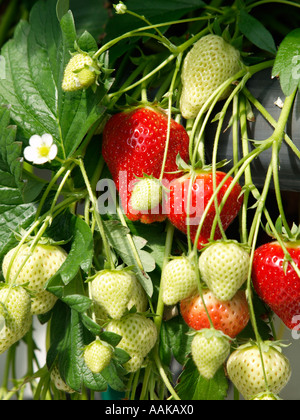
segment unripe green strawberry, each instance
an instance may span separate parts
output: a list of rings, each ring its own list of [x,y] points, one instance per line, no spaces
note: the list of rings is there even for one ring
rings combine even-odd
[[[129,205],[133,211],[142,212],[147,212],[154,209],[158,207],[161,202],[162,198],[162,186],[160,182],[156,179],[152,177],[146,177],[141,179],[134,185],[133,190],[131,196]]]
[[[122,349],[128,353],[132,358],[124,364],[124,368],[129,372],[136,372],[142,365],[145,358],[154,346],[157,340],[157,330],[153,321],[145,316],[137,314],[130,314],[120,320],[114,320],[109,323],[106,329],[107,331],[115,333],[121,336],[122,338],[117,347]]]
[[[57,300],[56,297],[45,290],[45,286],[48,280],[55,275],[67,258],[67,253],[60,247],[52,245],[45,245],[41,244],[37,245],[33,252],[30,255],[30,247],[28,244],[24,244],[20,249],[12,264],[9,279],[7,278],[8,270],[11,260],[15,252],[14,248],[4,257],[2,269],[4,277],[8,283],[14,280],[22,264],[29,255],[29,257],[16,279],[16,284],[21,285],[26,284],[27,289],[33,294],[32,299],[32,314],[34,315],[43,314],[51,310]]]
[[[133,275],[133,288],[131,296],[127,306],[128,311],[134,307],[136,308],[137,312],[142,313],[147,311],[148,307],[148,298],[146,293],[144,289],[140,283],[137,277]]]
[[[96,340],[90,344],[85,348],[83,356],[86,364],[89,369],[94,373],[99,373],[103,371],[109,364],[113,356],[113,352],[112,348],[108,344],[104,343],[99,340]]]
[[[239,347],[230,357],[227,363],[227,371],[230,379],[238,390],[246,400],[252,399],[260,393],[266,392],[266,386],[259,348],[256,344],[249,343],[244,346]],[[280,348],[275,343],[269,342],[264,342],[261,347],[263,356],[265,373],[268,384],[268,392],[275,394],[279,394],[281,390],[285,387],[289,380],[291,375],[291,369],[289,361],[282,353]]]
[[[250,265],[250,257],[248,252],[240,245],[234,242],[229,242],[220,241],[213,244],[204,250],[199,259],[199,267],[203,281],[214,294],[216,298],[222,301],[228,301],[232,299],[247,279]]]
[[[192,265],[188,258],[184,257],[179,257],[181,258],[176,258],[167,263],[163,270],[161,284],[162,290],[163,302],[167,305],[174,305],[184,299],[188,298],[196,293],[198,288],[197,283],[197,279],[196,275],[195,270]]]
[[[137,312],[142,313],[147,311],[148,307],[148,299],[144,289],[135,275],[132,275],[132,279],[133,285],[131,292],[130,298],[125,309],[125,313],[128,308],[128,311],[135,307]],[[98,304],[94,300],[93,307],[96,318],[97,323],[101,326],[108,320],[109,316],[107,312],[103,306]]]
[[[51,293],[45,290],[43,291],[38,293],[34,293],[32,297],[32,301],[31,308],[32,314],[44,314],[50,311],[54,306],[57,301],[57,297]]]
[[[61,391],[71,394],[73,394],[75,391],[66,384],[62,378],[60,374],[59,370],[57,366],[54,366],[51,371],[50,378],[56,388]]]
[[[72,57],[65,69],[62,87],[63,91],[71,92],[86,89],[95,83],[96,79],[96,75],[95,71],[96,69],[96,65],[93,59],[87,54],[82,53],[78,53]]]
[[[219,331],[211,329],[204,329],[196,334],[191,345],[193,359],[201,375],[208,380],[212,379],[218,370],[226,360],[230,353],[230,342],[228,337],[227,337]]]
[[[215,35],[207,35],[199,40],[193,47],[186,57],[183,67],[182,74],[182,93],[180,106],[182,115],[187,119],[195,118],[205,103],[215,91],[219,87],[230,78],[236,74],[241,68],[239,51],[225,41],[222,37]],[[226,98],[230,94],[230,89],[227,89],[220,99]]]
[[[0,342],[0,354],[4,353],[12,345],[21,339],[29,330],[32,324],[31,305],[31,300],[30,296],[25,289],[19,286],[11,287],[5,284],[0,289],[0,317],[1,321]]]
[[[132,272],[117,270],[104,270],[98,274],[96,278],[91,283],[91,288],[92,298],[97,305],[113,319],[120,319],[125,313],[127,309],[131,309],[130,304],[135,293],[142,297],[142,303],[145,303],[145,295],[138,285],[138,281]]]

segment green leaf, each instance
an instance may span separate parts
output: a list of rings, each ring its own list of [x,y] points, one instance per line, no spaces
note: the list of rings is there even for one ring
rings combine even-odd
[[[30,137],[35,134],[51,133],[59,149],[59,157],[63,158],[68,157],[75,151],[90,128],[102,115],[101,101],[106,92],[103,84],[98,88],[96,94],[90,89],[73,93],[63,93],[61,86],[65,67],[71,57],[70,52],[74,52],[74,43],[76,39],[76,31],[72,14],[68,12],[59,23],[56,13],[56,0],[40,0],[33,7],[30,16],[29,22],[21,21],[15,31],[14,38],[7,42],[1,51],[6,65],[6,80],[0,80],[0,101],[11,106],[11,118],[18,127],[18,134],[26,146]]]
[[[131,358],[131,356],[124,350],[120,348],[115,348],[114,355],[114,356],[118,361],[120,364],[124,364],[130,360]]]
[[[287,96],[291,95],[296,89],[300,87],[300,51],[299,47],[300,43],[300,29],[296,29],[288,34],[283,41],[279,47],[272,73],[273,77],[280,77],[280,82],[283,93]]]
[[[178,362],[183,365],[185,362],[187,357],[191,350],[191,342],[193,337],[187,334],[190,330],[189,328],[181,316],[176,316],[178,317],[173,318],[167,322],[162,323],[161,339],[160,346],[160,351],[164,353],[165,356],[170,357],[170,352]]]
[[[85,327],[89,332],[95,336],[99,336],[102,330],[100,326],[93,321],[90,317],[83,313],[81,315],[81,320]]]
[[[147,275],[146,270],[154,271],[155,267],[155,261],[151,255],[142,249],[146,244],[146,242],[140,238],[133,238],[139,256],[142,262],[145,271],[142,271],[138,266],[132,247],[126,235],[131,232],[126,227],[122,226],[120,222],[116,221],[106,221],[104,224],[106,234],[111,245],[122,259],[127,266],[135,266],[134,270],[147,294],[152,297],[153,289],[151,278]]]
[[[21,180],[22,165],[20,160],[22,153],[22,146],[20,143],[16,143],[16,127],[12,126],[9,126],[10,120],[10,110],[5,107],[0,107],[0,133],[1,137],[0,148],[0,204],[9,206],[23,204],[22,193],[24,187],[24,183]]]
[[[50,336],[50,347],[47,356],[47,363],[48,367],[52,366],[55,361],[58,365],[58,368],[63,379],[71,388],[80,393],[81,390],[83,379],[82,377],[87,368],[85,366],[84,360],[82,356],[83,348],[90,342],[91,337],[81,322],[79,313],[71,309],[63,303],[58,301],[54,308],[51,321]]]
[[[47,355],[47,365],[49,368],[55,363],[57,363],[61,376],[68,385],[77,392],[81,392],[82,384],[94,391],[102,392],[107,389],[108,383],[114,390],[123,391],[125,387],[124,382],[125,371],[116,360],[112,360],[109,366],[100,374],[93,374],[85,364],[83,356],[83,349],[96,338],[86,329],[82,319],[82,315],[70,308],[62,302],[58,301],[54,308],[50,326],[50,346]]]
[[[73,280],[78,273],[80,268],[85,272],[88,272],[91,266],[94,252],[93,243],[93,235],[88,225],[80,218],[67,212],[55,219],[51,228],[46,232],[50,237],[56,241],[61,240],[71,239],[71,246],[66,260],[59,270],[49,281],[47,285],[47,289],[60,297],[62,292],[61,290]]]
[[[101,340],[105,341],[111,345],[115,347],[118,345],[122,338],[120,335],[110,332],[105,331],[101,333],[99,337],[100,337]]]
[[[155,261],[158,267],[162,269],[164,260],[165,247],[166,235],[165,226],[161,223],[153,223],[150,230],[148,226],[141,223],[134,223],[128,220],[127,223],[130,230],[132,234],[138,237],[144,238],[147,242],[146,248],[148,252]]]
[[[61,20],[64,15],[68,12],[70,5],[70,1],[68,0],[58,0],[57,2],[56,9],[57,17],[59,21]]]
[[[228,382],[225,375],[224,369],[220,368],[213,379],[207,380],[200,375],[197,368],[193,361],[191,357],[187,362],[185,366],[183,371],[178,380],[178,384],[176,387],[176,391],[182,400],[199,400],[203,401],[208,400],[223,400],[226,398],[228,390]]]
[[[151,1],[129,0],[125,2],[128,9],[142,16],[144,16],[154,24],[159,23],[167,22],[178,19],[192,11],[202,8],[206,4],[201,0],[153,0]],[[107,27],[107,34],[110,39],[114,38],[124,33],[142,26],[147,26],[142,21],[129,15],[116,15],[109,23]]]
[[[18,242],[15,237],[15,232],[18,232],[21,228],[25,229],[29,227],[33,221],[35,216],[37,207],[35,203],[28,204],[24,204],[17,206],[8,206],[8,209],[5,211],[1,211],[2,206],[0,204],[0,264],[4,257],[9,250],[16,246]]]
[[[265,51],[267,51],[273,54],[277,53],[275,42],[272,35],[265,27],[262,23],[252,16],[248,14],[244,8],[239,11],[239,28],[246,38],[252,42],[256,46]]]
[[[91,301],[88,297],[80,295],[69,295],[65,297],[63,297],[60,299],[70,307],[80,313],[83,313],[89,309],[91,305]]]
[[[102,377],[106,380],[110,387],[116,391],[120,392],[125,391],[126,387],[125,386],[125,378],[127,374],[127,372],[117,361],[113,359],[109,365],[101,372]],[[127,360],[124,354],[125,352],[123,354],[123,360]],[[117,354],[120,355],[120,353]],[[128,356],[127,359],[128,361]]]
[[[108,19],[109,10],[106,6],[105,0],[88,0],[88,7],[83,7],[82,0],[70,0],[70,8],[75,18],[77,28],[79,35],[85,31],[91,33],[94,38],[99,39],[99,36],[105,32],[105,29]]]
[[[126,3],[127,8],[136,13],[147,18],[152,24],[162,23],[180,19],[183,16],[193,11],[200,9],[206,5],[204,1],[200,0],[155,0],[151,1],[129,0]],[[116,15],[108,21],[106,28],[106,36],[105,41],[111,40],[123,34],[143,26],[148,26],[139,19],[128,14],[125,15]],[[123,55],[124,51],[124,43],[120,43],[111,49],[111,57],[117,57]],[[134,45],[140,38],[136,37],[134,38],[130,38],[130,46]],[[167,26],[159,29],[163,33],[169,28]]]

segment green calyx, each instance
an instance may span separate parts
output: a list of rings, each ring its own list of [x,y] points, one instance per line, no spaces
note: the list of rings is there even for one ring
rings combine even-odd
[[[187,163],[183,160],[179,154],[178,154],[176,158],[176,163],[178,167],[178,172],[183,172],[191,174],[191,173],[198,174],[204,173],[206,172],[210,173],[213,169],[212,165],[208,164],[204,164],[204,163],[201,159],[193,165]],[[225,166],[229,163],[226,159],[222,161],[218,162],[215,167],[218,169],[222,168]]]

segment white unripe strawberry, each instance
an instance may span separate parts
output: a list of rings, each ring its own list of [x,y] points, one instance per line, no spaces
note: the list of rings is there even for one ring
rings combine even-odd
[[[107,367],[112,359],[113,353],[111,346],[99,340],[96,340],[90,344],[85,348],[83,356],[86,364],[89,369],[94,373],[99,373]]]
[[[130,200],[130,204],[131,208],[135,211],[144,212],[153,209],[157,208],[161,202],[162,198],[162,186],[158,179],[147,177],[142,179],[141,179],[134,185]]]
[[[142,365],[145,358],[154,346],[157,340],[157,330],[153,321],[145,316],[137,314],[130,314],[119,320],[114,320],[109,323],[106,329],[107,331],[116,333],[122,337],[122,338],[117,347],[122,349],[128,353],[132,358],[124,364],[124,368],[129,372],[136,372]]]
[[[196,334],[191,345],[193,359],[201,376],[208,380],[212,379],[218,370],[226,360],[230,353],[230,342],[228,337],[224,336],[220,331],[208,329],[204,329]]]
[[[82,53],[78,53],[72,57],[65,69],[63,81],[62,85],[62,89],[67,92],[72,92],[88,88],[96,82],[96,65],[93,59],[87,54]]]
[[[120,319],[128,309],[129,311],[134,305],[138,311],[141,312],[145,311],[147,307],[147,298],[145,293],[137,278],[132,272],[117,270],[104,270],[97,275],[95,279],[91,281],[91,287],[92,299],[99,307],[98,312],[101,313],[101,318],[107,313],[112,319]]]
[[[268,390],[266,387],[265,378],[259,349],[257,345],[249,343],[233,352],[227,362],[227,371],[230,379],[238,390],[246,400],[254,399],[258,394],[265,393],[279,394],[281,390],[285,387],[289,380],[291,375],[291,367],[289,361],[282,353],[280,348],[275,343],[269,342],[264,342],[261,347],[264,364],[265,373],[268,385]]]
[[[197,281],[195,270],[187,257],[180,257],[172,260],[167,263],[163,270],[161,282],[163,301],[166,305],[174,305],[183,300],[195,294],[198,290]]]
[[[66,384],[62,378],[60,374],[59,370],[57,366],[54,366],[51,371],[50,378],[56,388],[61,391],[64,392],[71,394],[75,393],[75,391]]]
[[[234,242],[228,242],[218,241],[204,250],[199,259],[199,268],[201,273],[202,279],[217,298],[222,301],[228,301],[232,299],[247,279],[250,265],[250,257],[248,252],[240,245]]]
[[[241,68],[240,57],[239,51],[225,41],[222,37],[215,35],[207,35],[198,41],[187,55],[185,59],[182,71],[182,92],[180,104],[182,116],[187,119],[195,118],[205,103],[215,91],[219,87],[230,78],[234,76]],[[224,99],[230,94],[230,89],[226,89],[220,99]]]
[[[4,257],[2,269],[7,283],[15,281],[17,285],[22,285],[26,284],[27,289],[32,293],[32,305],[31,309],[33,315],[43,314],[51,310],[57,300],[56,297],[45,290],[45,286],[48,280],[55,275],[67,258],[67,253],[61,247],[49,245],[38,244],[32,253],[28,244],[23,244],[13,262],[10,271],[9,278],[7,278],[10,264],[16,248],[13,249]],[[19,270],[27,258],[26,263],[18,275]]]
[[[8,349],[15,343],[21,339],[29,330],[32,324],[31,305],[31,300],[30,296],[25,289],[19,286],[11,287],[9,285],[5,285],[0,288],[0,332],[0,355]]]

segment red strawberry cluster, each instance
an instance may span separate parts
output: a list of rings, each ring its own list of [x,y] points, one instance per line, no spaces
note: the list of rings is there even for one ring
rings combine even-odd
[[[151,107],[146,107],[122,112],[111,117],[104,130],[102,151],[104,159],[110,171],[120,196],[122,206],[128,218],[134,221],[140,221],[147,224],[164,220],[168,217],[172,224],[187,235],[187,226],[189,222],[191,239],[195,240],[199,223],[206,208],[207,212],[204,225],[200,232],[198,244],[199,250],[208,242],[216,213],[215,204],[212,198],[214,191],[212,170],[199,170],[191,186],[192,171],[185,174],[178,170],[177,159],[179,155],[186,164],[189,159],[189,137],[184,127],[171,119],[169,143],[163,176],[163,184],[169,192],[165,201],[156,208],[149,211],[134,211],[131,206],[131,200],[132,190],[137,180],[145,175],[159,179],[161,174],[168,134],[168,116],[162,111]],[[238,183],[231,187],[232,179],[222,172],[216,172],[216,188],[220,186],[217,199],[219,205],[230,187],[231,191],[222,210],[220,217],[224,231],[228,228],[239,212],[242,203],[241,188]],[[214,239],[220,239],[221,233],[217,226]]]
[[[104,130],[102,152],[105,160],[118,190],[123,208],[128,218],[134,221],[139,220],[146,224],[163,221],[167,218],[161,207],[150,212],[136,212],[131,208],[130,201],[133,187],[138,178],[142,178],[145,174],[158,179],[161,173],[167,139],[168,127],[168,119],[166,114],[156,109],[150,108],[139,108],[114,115],[108,122]],[[164,180],[170,181],[178,176],[177,171],[176,157],[179,153],[183,160],[187,161],[189,156],[189,137],[183,126],[171,119],[169,147],[164,172]]]

